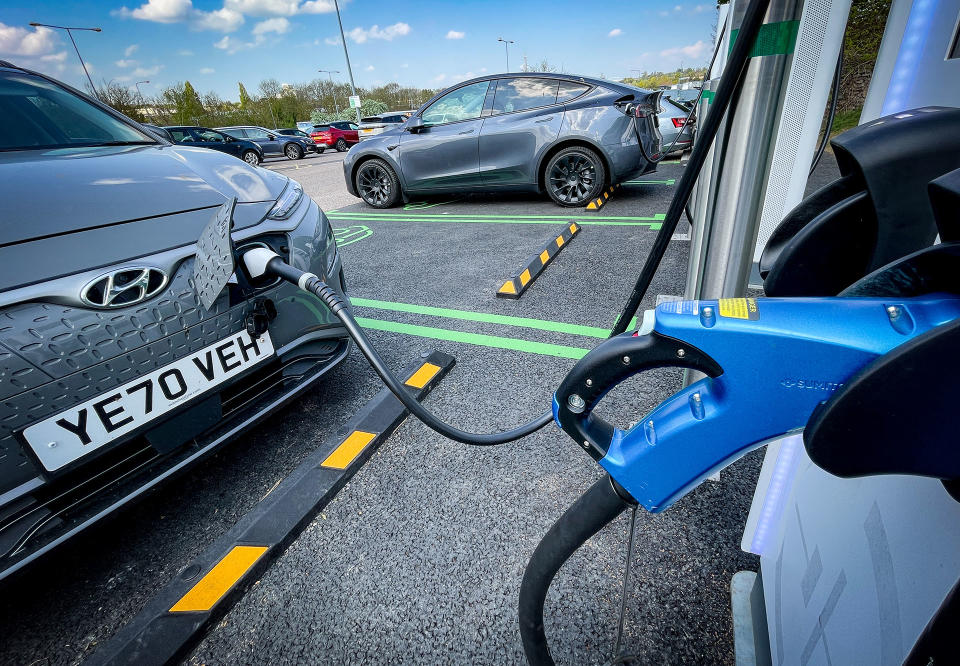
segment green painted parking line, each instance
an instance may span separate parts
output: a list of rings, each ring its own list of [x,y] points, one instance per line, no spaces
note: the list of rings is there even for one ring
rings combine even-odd
[[[351,302],[354,306],[448,318],[453,319],[518,327],[604,339],[609,336],[610,331],[604,328],[528,318],[454,309],[443,308],[352,297]]]
[[[356,317],[357,322],[364,328],[468,344],[578,360],[588,353],[588,349],[538,342],[506,337],[464,332],[460,331],[371,319],[364,317]]]
[[[449,218],[460,219],[491,219],[496,220],[539,219],[549,220],[551,223],[555,221],[573,220],[577,221],[584,220],[622,220],[645,221],[661,221],[665,219],[665,214],[655,214],[651,216],[595,216],[591,215],[583,216],[556,214],[558,215],[476,215],[451,213],[441,214],[415,214],[360,212],[332,211],[327,214],[340,218],[367,218],[374,219],[382,217],[399,217],[403,219],[430,219],[441,220]]]
[[[627,181],[622,183],[628,185],[652,185],[656,184],[671,185],[675,185],[675,179],[669,179],[665,180],[641,180]]]
[[[556,216],[548,217],[526,216],[489,216],[433,215],[373,214],[349,214],[337,213],[328,215],[330,219],[342,221],[381,222],[438,223],[461,224],[554,224],[575,221],[582,226],[644,226],[652,230],[660,230],[665,214],[658,214],[651,216],[595,216]]]

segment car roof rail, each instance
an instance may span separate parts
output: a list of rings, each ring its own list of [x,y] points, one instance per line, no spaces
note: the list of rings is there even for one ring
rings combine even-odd
[[[8,61],[2,60],[0,60],[0,67],[3,67],[17,69],[21,69]]]

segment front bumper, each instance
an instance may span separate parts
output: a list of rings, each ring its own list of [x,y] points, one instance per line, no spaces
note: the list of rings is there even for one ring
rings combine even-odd
[[[347,355],[349,348],[345,330],[319,300],[284,283],[266,286],[254,295],[241,293],[239,285],[231,285],[209,312],[200,308],[191,284],[193,257],[183,260],[163,294],[132,311],[91,311],[48,303],[23,303],[3,309],[6,321],[14,322],[0,333],[0,351],[7,353],[6,364],[19,363],[59,376],[16,393],[9,382],[0,383],[4,396],[0,412],[0,579],[8,576],[100,519],[195,463],[302,392]],[[277,355],[189,402],[172,415],[147,424],[144,429],[95,450],[61,472],[49,473],[42,469],[19,434],[23,428],[240,331],[256,299],[272,299],[279,312],[269,327]],[[342,293],[342,268],[335,246],[328,248],[329,223],[312,200],[305,196],[289,222],[287,232],[272,232],[241,240],[282,244],[289,262],[323,276]],[[46,353],[59,348],[61,365],[37,363],[37,349],[16,342],[35,338],[38,330],[45,338]],[[170,446],[158,447],[156,432],[163,428],[176,433]]]

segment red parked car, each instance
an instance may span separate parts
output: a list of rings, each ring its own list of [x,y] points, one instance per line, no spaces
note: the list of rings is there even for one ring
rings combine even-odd
[[[358,124],[347,121],[339,121],[327,124],[315,125],[310,136],[321,150],[332,147],[341,152],[348,150],[351,146],[359,142]]]

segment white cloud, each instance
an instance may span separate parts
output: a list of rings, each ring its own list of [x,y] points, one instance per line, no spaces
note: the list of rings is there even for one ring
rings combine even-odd
[[[194,30],[210,30],[224,32],[232,32],[245,22],[243,14],[226,6],[218,10],[210,11],[199,10],[194,8],[191,0],[149,0],[144,4],[132,10],[125,6],[110,13],[115,16],[164,23],[187,23]]]
[[[675,5],[673,9],[674,12],[682,12],[683,10],[683,6],[681,5]]]
[[[610,30],[608,34],[608,37],[617,37],[623,34],[623,31],[619,28],[615,28],[611,30]]]
[[[243,50],[248,50],[258,47],[266,41],[266,36],[259,34],[255,36],[253,41],[246,42],[240,39],[227,35],[213,44],[215,48],[224,50],[231,55]]]
[[[330,0],[308,0],[301,5],[299,9],[299,13],[304,14],[319,14],[330,13],[335,11],[334,3]],[[346,3],[342,2],[341,5]]]
[[[409,63],[404,63],[399,66],[404,69],[409,68]]]
[[[372,65],[368,65],[365,69],[367,71],[374,71],[375,69],[376,68]]]
[[[291,25],[288,19],[280,17],[268,19],[256,24],[252,31],[253,35],[258,36],[270,33],[283,34],[289,31]]]
[[[667,17],[669,16],[669,12],[664,10],[662,10],[658,12],[658,15],[661,17]]]
[[[440,74],[432,79],[436,82],[441,82],[446,79],[446,74]]]
[[[23,56],[42,56],[53,52],[58,47],[55,32],[49,28],[39,27],[33,30],[14,26],[10,26],[0,23],[0,54]]]
[[[122,59],[114,62],[115,66],[121,68],[127,68],[135,66],[139,64],[137,60],[127,59]]]
[[[132,44],[126,48],[124,52],[124,57],[128,58],[139,49],[139,44]]]
[[[134,76],[141,77],[154,76],[158,74],[164,67],[163,65],[157,65],[147,68],[143,67],[139,67],[133,70],[132,75]]]
[[[340,42],[339,38],[333,37],[326,37],[328,38],[324,38],[324,43],[328,45],[334,46],[340,44]]]
[[[56,53],[40,56],[40,60],[44,62],[50,62],[63,63],[66,59],[69,54],[65,51],[61,51]]]
[[[360,44],[364,43],[370,39],[378,39],[390,41],[395,37],[408,35],[411,29],[407,23],[399,22],[381,29],[378,25],[373,25],[369,30],[357,27],[347,33],[350,38],[356,43]]]
[[[481,67],[479,71],[482,73],[486,73],[487,72],[487,68],[485,67]]]
[[[210,12],[196,11],[191,22],[191,28],[198,30],[209,30],[223,32],[232,32],[239,28],[244,22],[244,18],[242,14],[227,8],[223,8]]]
[[[177,54],[181,56],[189,57],[194,55],[194,52],[186,49],[178,50]]]
[[[453,40],[457,40],[465,38],[465,32],[460,31],[450,30],[446,35],[446,39]]]
[[[682,57],[686,59],[691,59],[695,60],[703,57],[710,52],[710,45],[699,39],[696,43],[684,46],[670,48],[660,51],[659,55],[664,58],[671,58]]]
[[[205,67],[198,71],[202,74],[212,74],[216,72],[213,68]]]
[[[235,11],[239,13],[254,16],[290,16],[298,12],[298,0],[224,0],[224,7]]]

